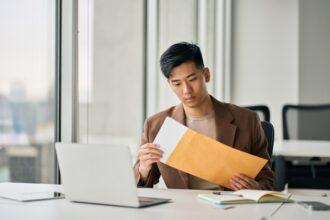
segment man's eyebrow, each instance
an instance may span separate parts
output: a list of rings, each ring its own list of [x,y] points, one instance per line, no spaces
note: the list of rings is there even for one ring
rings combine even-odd
[[[190,74],[185,78],[188,78],[197,74],[194,72]]]
[[[186,78],[188,78],[197,74],[194,72],[185,77]],[[181,80],[178,79],[171,79],[171,82],[177,82]]]

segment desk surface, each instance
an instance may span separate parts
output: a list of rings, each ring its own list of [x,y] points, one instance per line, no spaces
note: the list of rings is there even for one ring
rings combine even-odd
[[[167,190],[145,189],[139,189],[139,195],[142,196],[172,198],[171,203],[140,209],[110,206],[104,205],[96,205],[70,202],[64,199],[22,203],[3,199],[0,199],[0,205],[1,219],[63,219],[118,219],[122,220],[127,219],[156,219],[158,220],[169,219],[173,220],[178,219],[231,219],[269,219],[271,214],[281,205],[276,203],[270,204],[252,204],[236,205],[230,209],[224,209],[220,206],[215,206],[196,198],[197,194],[206,191],[192,190],[179,190],[171,189]],[[330,219],[330,211],[324,212],[315,212],[309,213],[308,211],[296,204],[284,204],[272,217],[272,219]],[[316,190],[295,190],[292,198],[296,200],[308,200],[319,201],[330,204],[330,190],[326,191]],[[26,190],[33,191],[40,191],[40,189],[61,189],[60,186],[53,185],[23,184],[18,191],[22,191]],[[9,185],[2,187],[0,183],[0,192],[11,190],[14,188]],[[329,195],[326,197],[321,197],[325,193]]]
[[[273,155],[278,156],[283,156],[304,157],[330,157],[330,141],[320,141],[300,140],[285,140],[281,141],[275,141],[274,145],[273,154]]]

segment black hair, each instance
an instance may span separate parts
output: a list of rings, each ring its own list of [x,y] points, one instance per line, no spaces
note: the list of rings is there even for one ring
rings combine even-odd
[[[168,48],[161,56],[160,61],[160,65],[163,75],[167,78],[171,77],[170,76],[171,71],[176,67],[186,62],[194,62],[197,68],[204,68],[204,64],[201,52],[199,47],[195,44],[185,42],[181,42],[173,45]]]

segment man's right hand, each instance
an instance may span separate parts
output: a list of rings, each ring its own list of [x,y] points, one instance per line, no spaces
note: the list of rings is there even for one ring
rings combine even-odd
[[[151,169],[153,163],[159,162],[163,155],[163,151],[160,149],[159,145],[151,143],[146,143],[140,147],[138,154],[139,164],[139,172],[141,176],[141,178],[145,180],[148,176]]]

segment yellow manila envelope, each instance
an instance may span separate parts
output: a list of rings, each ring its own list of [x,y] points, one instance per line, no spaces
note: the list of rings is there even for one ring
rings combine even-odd
[[[267,160],[233,148],[192,130],[169,117],[167,117],[164,122],[153,143],[157,143],[164,152],[161,162],[175,168],[213,183],[229,188],[231,188],[229,182],[232,177],[240,173],[244,174],[254,179],[267,162]]]

